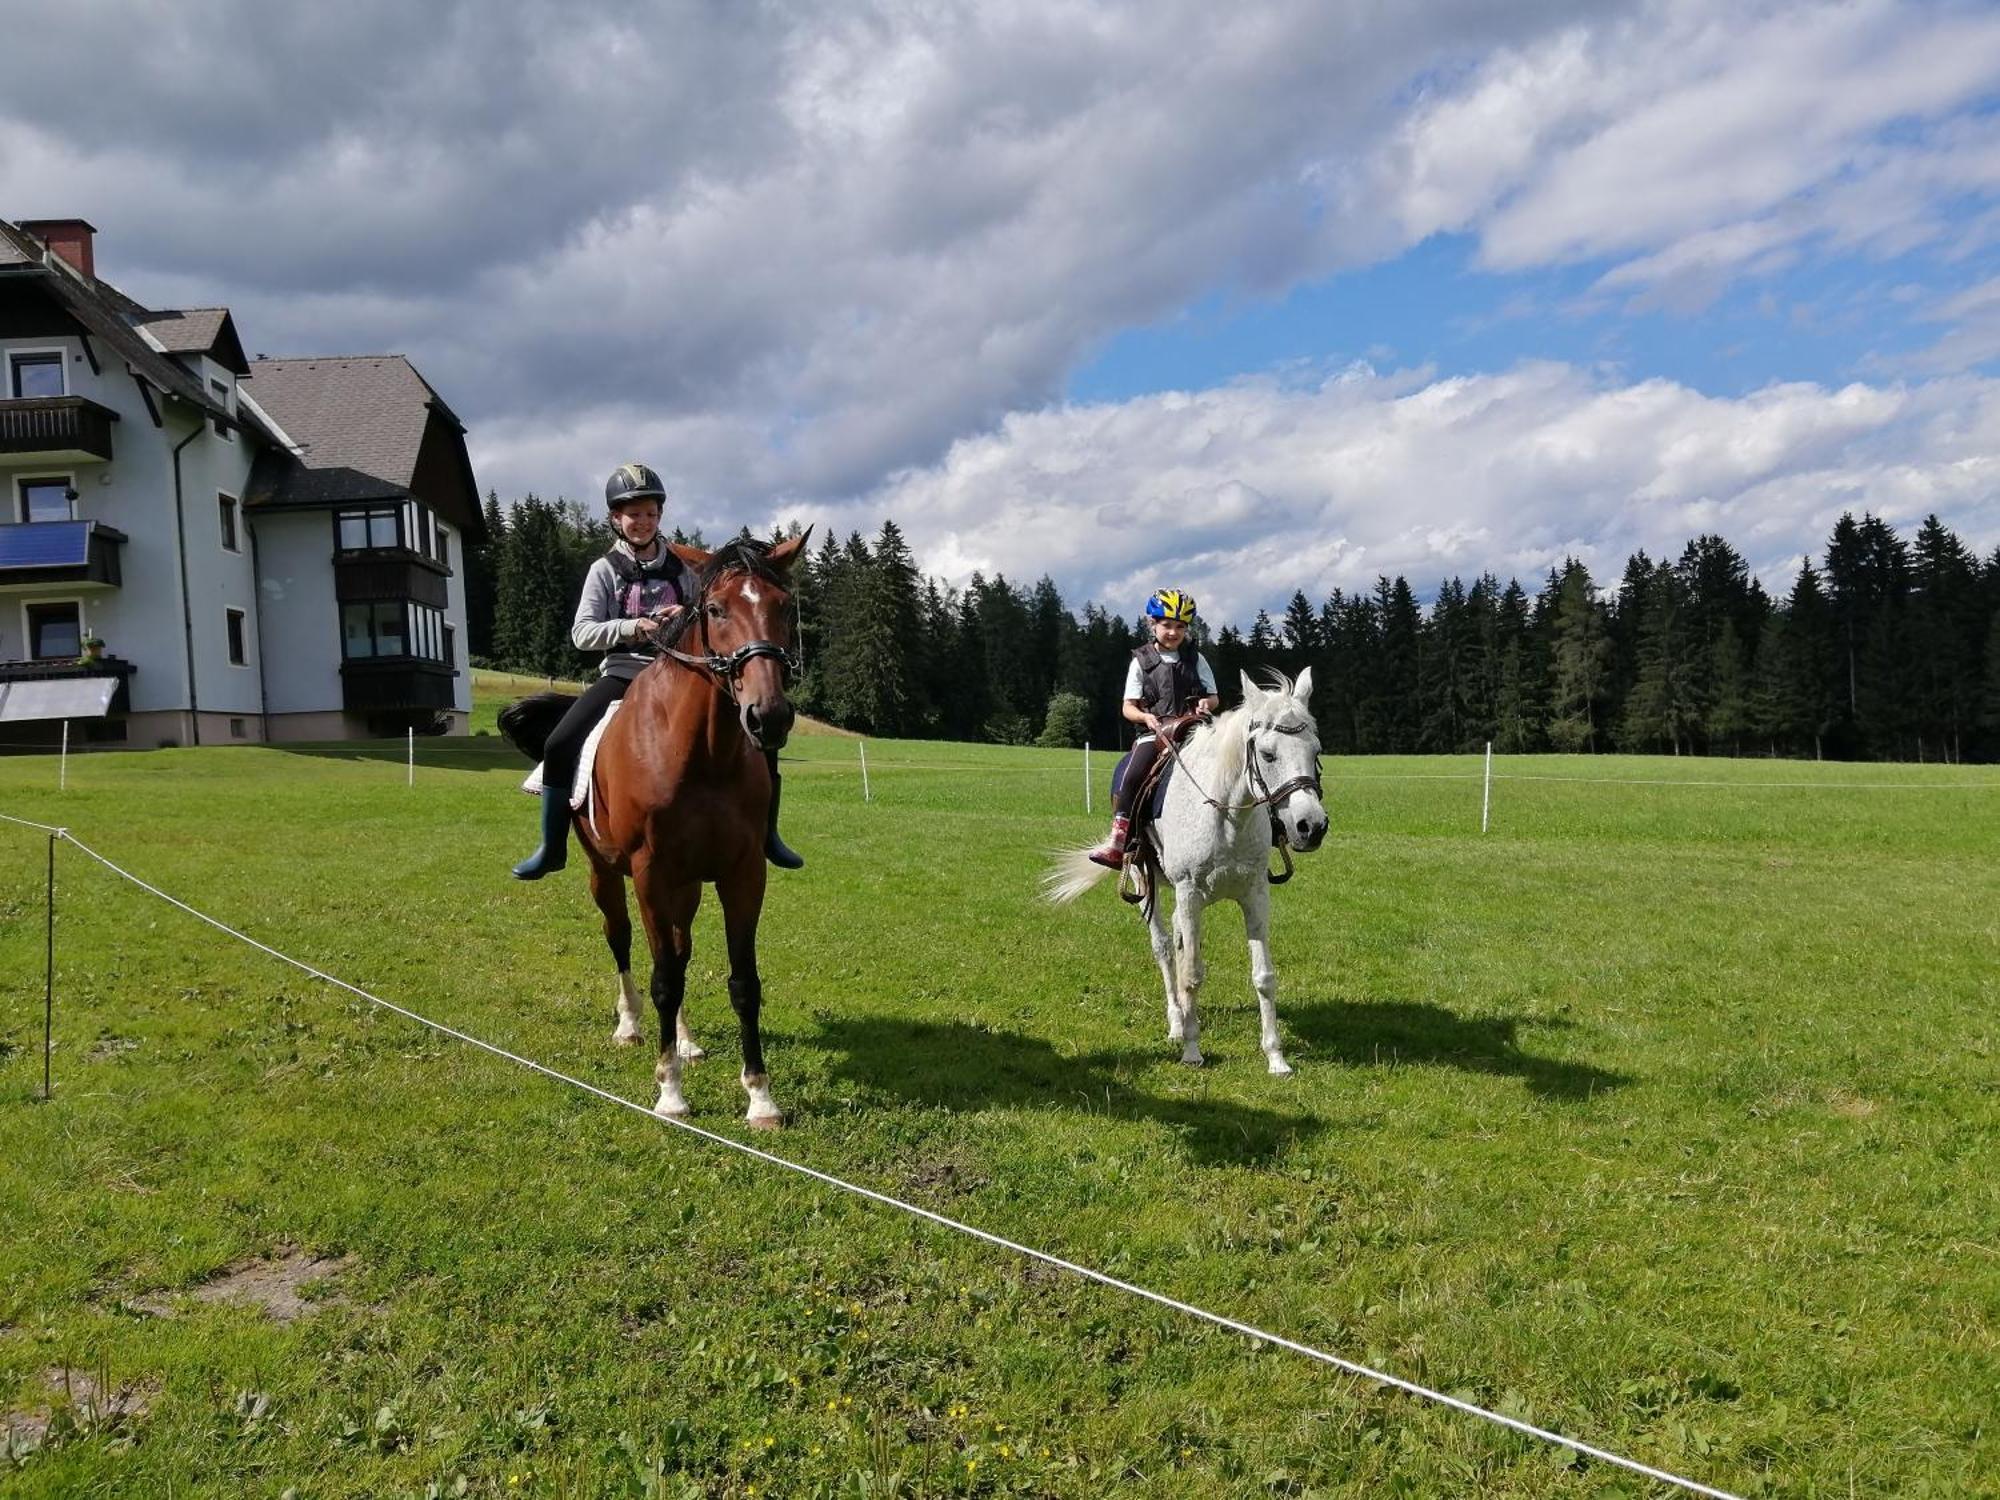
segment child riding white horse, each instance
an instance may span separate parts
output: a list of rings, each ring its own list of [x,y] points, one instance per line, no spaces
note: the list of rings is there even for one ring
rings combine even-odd
[[[1318,773],[1319,739],[1308,704],[1312,685],[1309,667],[1294,683],[1275,673],[1270,692],[1243,676],[1244,702],[1194,733],[1180,750],[1161,814],[1153,826],[1162,877],[1175,888],[1172,935],[1157,901],[1149,904],[1152,947],[1165,987],[1169,1039],[1182,1043],[1182,1062],[1200,1065],[1198,995],[1206,974],[1201,955],[1201,921],[1205,905],[1219,899],[1234,900],[1242,909],[1260,1015],[1260,1045],[1273,1075],[1293,1071],[1283,1055],[1276,1020],[1276,974],[1269,955],[1269,859],[1276,838],[1301,853],[1316,851],[1329,828]],[[1065,852],[1043,878],[1044,894],[1053,902],[1068,903],[1112,873],[1086,847]]]

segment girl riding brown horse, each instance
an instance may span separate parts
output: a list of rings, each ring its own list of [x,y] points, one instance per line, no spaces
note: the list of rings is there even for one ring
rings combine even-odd
[[[576,829],[619,978],[617,1043],[640,1041],[638,993],[630,977],[631,924],[624,889],[629,877],[635,890],[653,961],[651,992],[661,1034],[656,1112],[670,1118],[689,1112],[680,1084],[683,1059],[699,1056],[681,1014],[694,919],[704,884],[714,884],[722,904],[730,971],[728,990],[740,1024],[748,1124],[774,1128],[783,1118],[770,1093],[758,1027],[762,993],[754,945],[766,884],[766,838],[775,785],[767,760],[786,742],[795,717],[785,692],[790,660],[790,567],[806,542],[802,535],[771,546],[735,541],[715,552],[667,543],[692,572],[692,598],[659,634],[660,658],[635,676],[601,739],[591,775],[591,814]],[[577,700],[544,693],[511,706],[500,717],[500,728],[525,754],[539,756],[549,731]]]

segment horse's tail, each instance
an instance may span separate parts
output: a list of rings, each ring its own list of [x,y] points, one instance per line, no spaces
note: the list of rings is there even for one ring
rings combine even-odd
[[[541,761],[547,739],[563,716],[577,700],[576,695],[544,692],[516,701],[500,711],[497,722],[501,733],[531,761]]]
[[[1089,859],[1093,845],[1074,849],[1061,851],[1041,878],[1042,897],[1052,904],[1069,904],[1115,872]]]

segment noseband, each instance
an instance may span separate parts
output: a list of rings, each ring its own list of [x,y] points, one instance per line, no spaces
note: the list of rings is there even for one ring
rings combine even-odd
[[[1273,789],[1267,785],[1259,766],[1255,746],[1255,734],[1260,727],[1282,734],[1295,735],[1306,733],[1306,725],[1293,727],[1271,724],[1260,726],[1252,725],[1246,737],[1246,766],[1251,787],[1257,794],[1249,806],[1264,805],[1270,806],[1275,824],[1278,805],[1301,789],[1309,790],[1317,797],[1323,797],[1319,764],[1317,755],[1312,772],[1293,777]]]

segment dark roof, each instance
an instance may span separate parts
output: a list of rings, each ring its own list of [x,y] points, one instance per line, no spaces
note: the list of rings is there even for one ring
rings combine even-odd
[[[274,453],[260,456],[248,490],[251,505],[317,505],[378,498],[400,498],[411,494],[426,433],[434,416],[444,422],[456,440],[464,427],[406,358],[396,355],[255,360],[244,389],[298,447],[298,454]]]
[[[138,306],[104,281],[86,281],[13,224],[0,219],[0,262],[7,262],[17,274],[31,276],[84,330],[122,358],[132,373],[159,392],[199,408],[204,414],[231,422],[239,421],[212,397],[200,379],[168,355],[155,350],[133,326],[129,310]],[[241,421],[259,436],[271,440],[261,425],[246,418]]]
[[[139,318],[147,333],[169,354],[201,354],[209,356],[241,376],[250,373],[228,308],[207,308],[148,313]]]

